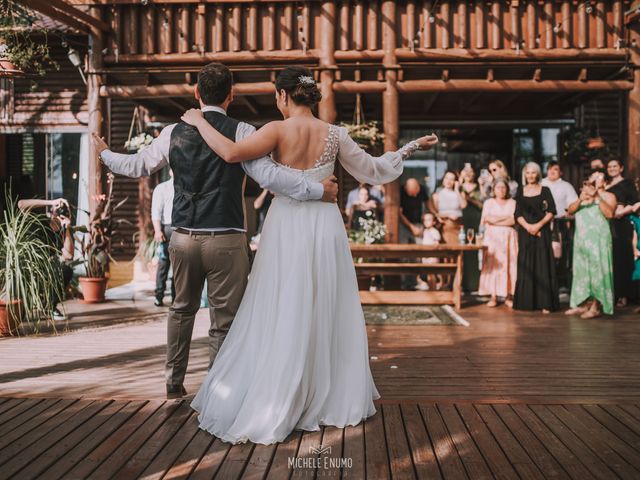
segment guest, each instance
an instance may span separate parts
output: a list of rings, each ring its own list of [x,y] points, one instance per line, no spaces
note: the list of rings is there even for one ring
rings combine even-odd
[[[483,203],[481,199],[480,185],[476,180],[476,175],[474,170],[468,162],[460,172],[461,192],[467,201],[467,205],[462,211],[462,221],[465,231],[472,229],[474,233],[478,231],[480,223]],[[465,292],[474,292],[478,290],[480,271],[477,251],[469,251],[464,253],[462,287]]]
[[[518,257],[517,278],[514,296],[514,308],[518,310],[540,310],[546,314],[559,308],[558,288],[551,242],[551,230],[550,225],[556,213],[555,204],[551,192],[548,188],[541,185],[541,168],[536,162],[528,162],[523,169],[522,182],[523,186],[518,191],[516,199],[515,219],[517,223],[518,239]]]
[[[378,204],[376,200],[370,197],[368,188],[364,186],[359,189],[359,197],[353,204],[350,210],[348,224],[350,229],[357,230],[362,230],[363,228],[360,219],[366,220],[369,219],[377,219],[377,214]]]
[[[632,181],[623,177],[624,168],[620,160],[612,159],[607,162],[607,170],[609,181],[606,190],[616,196],[617,205],[614,217],[611,221],[613,240],[613,258],[614,288],[617,308],[627,306],[628,299],[633,293],[633,285],[631,281],[633,269],[633,249],[632,242],[634,229],[628,215],[633,212],[633,205],[638,202],[638,193]]]
[[[400,205],[400,224],[401,222],[400,235],[401,243],[416,243],[414,238],[422,236],[422,215],[425,209],[428,198],[426,193],[426,189],[414,178],[407,179],[401,192]]]
[[[260,234],[261,233],[264,222],[272,201],[274,197],[273,193],[267,189],[263,189],[261,193],[254,201],[254,209],[256,210],[258,218],[258,222],[256,234]]]
[[[467,205],[467,200],[461,192],[457,174],[449,169],[444,174],[441,187],[432,195],[432,211],[438,220],[442,225],[444,242],[448,244],[458,244],[458,237],[460,229],[463,225],[461,220],[462,218],[462,211]]]
[[[634,205],[634,214],[630,216],[630,218],[634,226],[634,245],[633,243],[634,251],[634,255],[635,263],[632,278],[636,282],[640,281],[640,201]],[[636,313],[640,313],[640,307],[633,312]]]
[[[441,243],[442,238],[440,233],[435,226],[436,219],[432,212],[428,212],[423,215],[423,227],[424,227],[421,244],[426,245],[435,246]],[[442,288],[443,284],[442,276],[435,274],[427,274],[427,282],[424,282],[419,276],[417,280],[417,290],[439,290]],[[422,259],[422,263],[429,264],[439,263],[439,259],[436,257],[426,257]]]
[[[170,179],[157,185],[154,190],[152,196],[151,216],[154,229],[154,238],[159,244],[158,266],[156,276],[155,299],[154,305],[159,307],[163,306],[163,300],[170,268],[171,266],[168,248],[172,233],[172,216],[174,192],[173,174],[171,168],[169,171]],[[172,304],[175,297],[175,288],[172,278],[171,285],[171,294]]]
[[[408,178],[401,191],[400,204],[400,243],[411,244],[417,243],[416,239],[422,237],[422,215],[425,209],[428,198],[426,193],[426,189],[414,178]],[[402,288],[408,290],[413,290],[416,286],[415,275],[405,275],[402,279]]]
[[[608,219],[613,217],[616,205],[616,197],[605,190],[605,177],[604,170],[593,173],[584,183],[579,198],[569,205],[568,213],[575,216],[575,233],[573,249],[573,268],[574,272],[571,290],[570,307],[566,314],[581,314],[581,318],[595,318],[604,313],[609,315],[613,314],[614,308],[613,275],[613,258],[611,230]]]
[[[562,179],[562,173],[561,168],[558,162],[552,161],[548,163],[547,172],[547,176],[542,180],[541,184],[550,189],[556,206],[557,214],[552,225],[553,231],[553,237],[554,255],[556,259],[557,273],[560,287],[567,288],[571,285],[571,260],[572,256],[571,252],[573,236],[573,221],[567,214],[567,207],[578,199],[577,193],[572,185],[568,182]]]
[[[483,258],[483,262],[479,285],[479,295],[490,295],[487,307],[497,307],[498,297],[504,298],[506,307],[513,308],[512,298],[515,290],[517,275],[517,263],[518,247],[514,215],[517,203],[509,197],[509,188],[508,179],[498,178],[493,185],[493,198],[488,199],[483,205],[481,222],[484,227],[483,245],[487,247]]]
[[[509,185],[509,192],[510,198],[515,198],[518,189],[518,185],[516,181],[512,180],[504,163],[500,160],[494,160],[489,163],[489,172],[491,177],[490,181],[484,180],[484,176],[482,176],[481,192],[483,201],[490,197],[492,189],[492,182],[499,178],[507,178]]]
[[[63,300],[63,296],[73,277],[73,269],[71,265],[73,261],[75,251],[74,240],[71,225],[71,211],[68,201],[62,198],[52,200],[30,199],[19,200],[17,205],[20,210],[27,211],[36,208],[48,208],[37,234],[44,235],[43,241],[60,254],[51,259],[58,267],[60,285],[52,286],[51,297],[52,318],[57,321],[66,320],[66,315],[57,307]]]
[[[605,169],[605,165],[602,159],[598,158],[595,158],[590,161],[590,168],[592,172]]]

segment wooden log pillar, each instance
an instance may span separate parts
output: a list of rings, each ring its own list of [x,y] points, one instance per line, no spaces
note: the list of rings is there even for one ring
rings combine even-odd
[[[320,70],[320,87],[322,95],[322,100],[319,105],[318,110],[319,118],[329,123],[334,123],[337,115],[333,87],[335,64],[335,51],[336,7],[335,2],[329,1],[324,1],[321,6],[321,39],[319,64]]]
[[[628,25],[630,45],[631,59],[630,66],[633,70],[633,89],[629,92],[628,103],[628,137],[627,142],[628,148],[628,152],[626,168],[626,177],[632,180],[640,176],[640,23],[635,21]]]
[[[384,56],[383,63],[385,70],[386,89],[382,95],[383,111],[383,127],[385,136],[384,145],[385,151],[396,150],[398,146],[399,128],[399,102],[397,84],[397,61],[395,53],[396,45],[396,5],[394,1],[386,0],[382,2],[382,40]],[[387,229],[387,242],[397,243],[399,239],[400,181],[397,180],[386,185],[384,210],[385,222]]]
[[[102,84],[101,71],[103,67],[103,52],[104,36],[102,31],[90,26],[89,37],[89,46],[87,72],[87,82],[88,124],[88,134],[90,135],[94,133],[102,137],[104,133],[103,128],[103,113],[106,101],[100,97],[100,88]],[[90,217],[94,214],[97,204],[96,197],[102,193],[102,165],[99,157],[90,146],[88,158],[89,163],[88,170],[89,174],[88,189]],[[101,7],[90,7],[89,13],[95,18],[103,20]]]

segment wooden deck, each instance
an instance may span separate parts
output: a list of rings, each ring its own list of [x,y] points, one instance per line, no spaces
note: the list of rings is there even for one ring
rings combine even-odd
[[[369,478],[373,479],[450,478],[640,478],[640,355],[636,354],[640,338],[639,317],[632,314],[586,321],[561,315],[514,314],[504,309],[465,308],[462,313],[472,326],[368,326],[371,364],[376,383],[382,395],[376,415],[358,427],[326,428],[319,432],[294,432],[286,442],[276,446],[228,445],[199,430],[187,401],[163,401],[164,320],[74,331],[58,336],[0,340],[0,479],[163,478],[275,479],[290,478]],[[204,311],[198,317],[186,387],[193,394],[205,373],[207,317]]]

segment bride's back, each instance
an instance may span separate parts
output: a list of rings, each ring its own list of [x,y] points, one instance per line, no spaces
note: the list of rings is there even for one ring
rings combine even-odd
[[[329,133],[329,124],[311,116],[302,117],[293,117],[283,121],[279,125],[278,143],[274,155],[274,160],[289,167],[302,170],[313,168],[324,153],[327,146],[327,140]]]

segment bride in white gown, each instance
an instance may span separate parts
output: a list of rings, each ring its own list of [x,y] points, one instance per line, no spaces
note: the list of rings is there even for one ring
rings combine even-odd
[[[265,444],[283,441],[294,429],[313,431],[325,424],[340,427],[357,424],[376,412],[373,401],[379,397],[370,371],[366,330],[353,263],[342,217],[337,205],[318,201],[301,202],[277,195],[268,212],[244,297],[224,343],[191,405],[198,413],[199,426],[226,442],[239,443],[248,441]],[[276,82],[276,104],[286,120],[267,124],[253,135],[238,143],[233,143],[210,126],[199,110],[189,110],[181,119],[197,127],[210,148],[229,163],[258,158],[272,151],[274,160],[319,181],[332,174],[337,159],[360,182],[379,184],[395,180],[402,172],[402,160],[418,148],[428,149],[438,141],[435,135],[423,137],[394,152],[375,158],[362,151],[343,129],[318,120],[310,110],[322,97],[309,70],[301,67],[290,67],[281,72]]]

